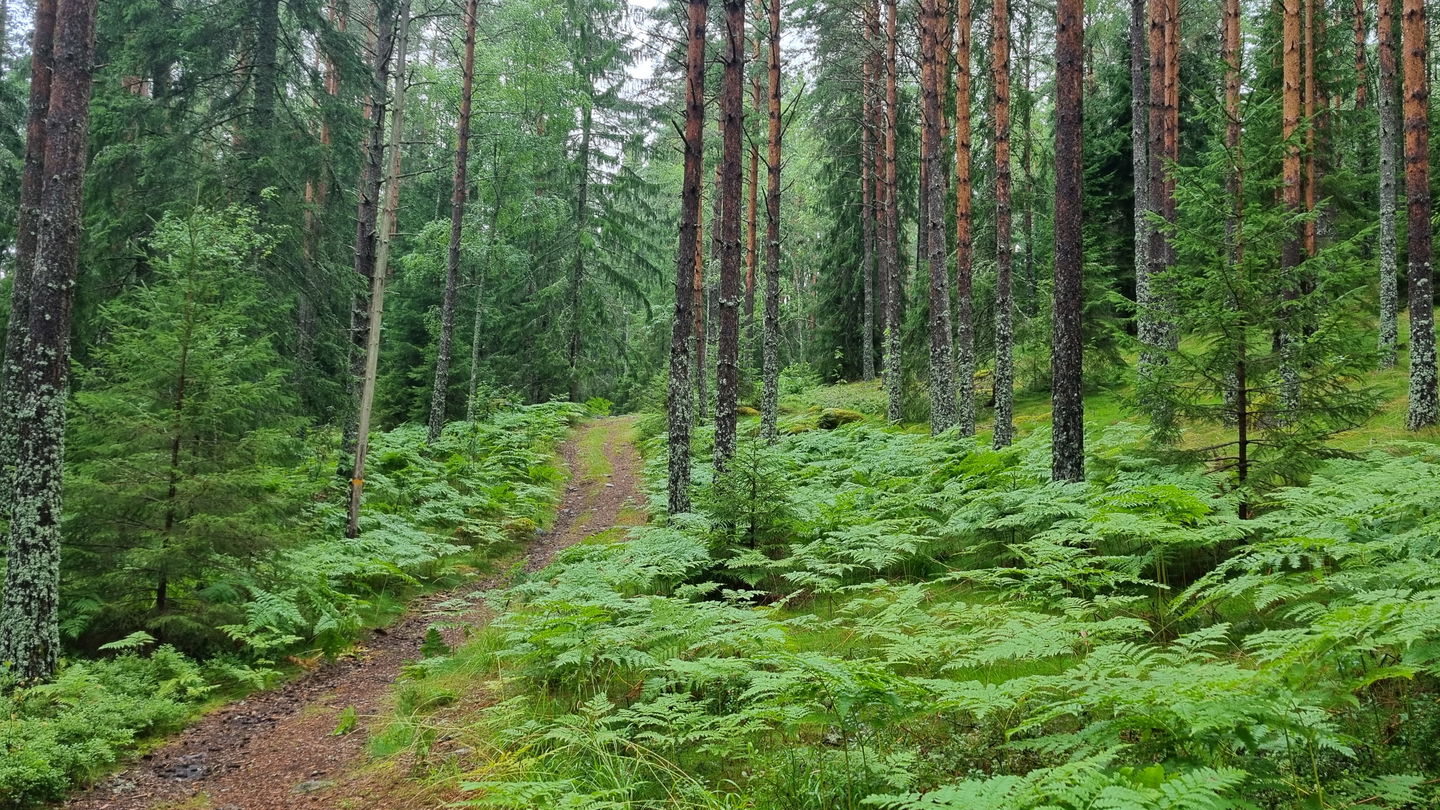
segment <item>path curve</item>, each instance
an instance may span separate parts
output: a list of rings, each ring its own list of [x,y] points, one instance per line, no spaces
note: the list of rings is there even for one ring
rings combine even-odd
[[[346,774],[362,760],[371,723],[383,717],[387,699],[404,663],[420,658],[418,649],[429,626],[439,620],[454,622],[454,615],[436,611],[443,602],[508,584],[503,575],[421,599],[397,624],[376,632],[349,654],[275,690],[257,693],[211,713],[135,763],[68,800],[65,810],[156,810],[182,807],[215,810],[281,810],[322,807],[382,809],[385,800],[350,791]],[[552,529],[540,533],[527,548],[522,569],[531,573],[548,565],[561,550],[611,527],[642,522],[645,502],[639,487],[641,463],[633,442],[634,417],[596,419],[584,424],[562,445],[561,455],[569,474]],[[354,707],[359,722],[352,733],[334,735],[341,715],[349,706]],[[484,608],[477,606],[463,619],[482,623]]]

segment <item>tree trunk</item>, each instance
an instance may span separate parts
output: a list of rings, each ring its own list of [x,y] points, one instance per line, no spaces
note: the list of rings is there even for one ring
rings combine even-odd
[[[458,295],[460,266],[460,245],[468,185],[468,153],[473,93],[474,57],[478,0],[467,0],[465,15],[465,47],[462,65],[462,89],[451,197],[451,223],[447,255],[446,284],[442,302],[441,321],[428,427],[428,441],[433,442],[438,439],[445,424],[456,308]]]
[[[675,306],[670,351],[670,367],[667,403],[668,435],[668,509],[671,514],[689,512],[691,403],[690,368],[690,336],[695,275],[699,264],[705,92],[705,52],[708,0],[688,0],[687,12],[686,106],[684,132],[684,159],[680,225],[676,264]]]
[[[1084,479],[1083,352],[1081,325],[1083,286],[1083,246],[1082,217],[1083,171],[1082,152],[1084,69],[1084,0],[1061,0],[1057,6],[1055,171],[1056,177],[1052,363],[1053,412],[1052,476],[1059,481],[1080,481]]]
[[[747,214],[746,225],[748,229],[747,239],[744,311],[747,353],[749,352],[754,333],[755,298],[759,256],[758,231],[758,190],[759,146],[757,138],[750,143]],[[756,72],[751,75],[751,107],[758,114],[765,100],[760,75]],[[762,40],[757,30],[754,40],[754,59],[757,63],[762,58]]]
[[[1284,0],[1282,27],[1282,91],[1281,132],[1284,149],[1282,160],[1282,205],[1294,216],[1303,211],[1302,141],[1299,131],[1302,111],[1302,57],[1301,53],[1302,23],[1301,0]],[[1281,266],[1284,302],[1280,339],[1281,353],[1281,410],[1290,412],[1299,406],[1299,373],[1294,356],[1299,330],[1298,313],[1300,282],[1298,275],[1305,243],[1306,229],[1304,223],[1297,223],[1282,244]]]
[[[925,232],[929,278],[929,379],[932,433],[942,433],[955,425],[958,417],[955,394],[954,365],[951,342],[950,289],[947,267],[947,243],[945,207],[946,195],[941,133],[942,123],[943,87],[940,48],[944,38],[944,19],[939,0],[922,0],[920,11],[920,46],[922,114],[925,170],[923,176],[921,223]]]
[[[707,268],[702,245],[697,243],[694,273],[694,291],[695,347],[694,351],[696,402],[696,424],[703,424],[707,417],[709,401],[707,349],[713,337],[709,335],[710,299],[707,283]],[[718,264],[720,209],[722,197],[720,190],[720,167],[717,163],[715,178],[711,188],[712,198],[711,223],[710,221],[712,263]],[[703,220],[698,227],[703,227]]]
[[[19,192],[10,309],[6,328],[4,357],[0,367],[0,442],[0,493],[8,492],[12,483],[18,449],[16,422],[18,411],[17,378],[27,359],[24,352],[29,316],[29,299],[32,292],[31,280],[41,219],[41,197],[44,183],[45,137],[52,78],[57,0],[39,0],[35,7],[25,148]],[[0,498],[0,519],[9,519],[11,505],[8,498]]]
[[[363,494],[365,467],[378,369],[384,298],[388,273],[389,258],[398,214],[400,181],[402,176],[404,107],[407,84],[407,50],[410,19],[410,0],[401,0],[396,26],[394,82],[388,150],[389,158],[385,181],[385,199],[378,227],[378,240],[370,288],[370,297],[366,320],[368,324],[365,360],[357,422],[356,445],[350,491],[346,536],[353,539],[359,535],[359,517]]]
[[[1009,446],[1013,440],[1013,294],[1012,271],[1013,258],[1011,194],[1010,139],[1009,13],[1007,0],[994,0],[992,7],[992,45],[993,103],[996,216],[995,360],[993,377],[995,410],[993,445],[998,449]]]
[[[1410,316],[1410,377],[1407,428],[1417,430],[1435,425],[1440,417],[1440,405],[1437,400],[1436,355],[1433,306],[1432,252],[1428,101],[1430,84],[1427,69],[1428,32],[1424,0],[1404,0],[1402,5],[1404,121],[1404,150],[1406,167],[1408,276],[1408,304]]]
[[[1129,29],[1131,93],[1131,130],[1135,293],[1137,334],[1143,345],[1151,333],[1154,305],[1149,289],[1149,273],[1150,223],[1148,217],[1152,209],[1149,192],[1148,96],[1146,80],[1146,65],[1148,58],[1146,39],[1146,0],[1131,0]]]
[[[746,54],[744,0],[727,0],[723,3],[726,19],[726,46],[721,101],[723,120],[722,134],[723,150],[721,188],[722,214],[719,226],[721,248],[717,305],[718,315],[717,366],[717,401],[715,419],[715,464],[717,470],[723,470],[735,452],[739,382],[739,313],[741,287],[742,147],[744,132],[744,65]]]
[[[1397,58],[1395,36],[1394,0],[1379,0],[1377,27],[1379,47],[1379,84],[1377,89],[1379,120],[1379,234],[1378,238],[1380,310],[1378,342],[1381,368],[1391,368],[1397,363],[1399,294],[1398,289],[1396,218],[1396,141],[1400,126],[1396,100]]]
[[[777,436],[778,390],[780,334],[780,253],[781,249],[780,210],[782,148],[780,37],[780,0],[769,0],[768,118],[769,128],[767,167],[766,283],[764,307],[763,376],[761,414],[763,440],[773,443]]]
[[[1148,177],[1150,210],[1172,226],[1175,221],[1174,181],[1171,166],[1178,157],[1178,3],[1174,0],[1151,0],[1149,41],[1150,57],[1150,96]],[[1174,348],[1176,335],[1170,316],[1172,303],[1166,277],[1174,261],[1173,246],[1166,228],[1150,227],[1146,287],[1148,306],[1142,307],[1140,374],[1148,379],[1168,362],[1168,352]],[[1167,399],[1158,396],[1145,402],[1152,423],[1162,430],[1172,423],[1173,415]]]
[[[886,286],[885,322],[884,381],[887,394],[887,420],[899,424],[903,414],[903,393],[900,320],[900,273],[898,249],[898,188],[896,163],[898,131],[897,0],[882,0],[885,10],[885,102],[883,111],[885,128],[884,167],[883,236],[881,242],[881,264]]]
[[[270,168],[267,148],[275,134],[275,109],[279,88],[278,44],[279,40],[279,0],[256,0],[254,9],[256,30],[253,74],[253,104],[250,129],[244,141],[251,175],[249,192],[251,205],[259,209],[263,206],[262,191],[273,183],[275,175]]]
[[[88,124],[94,56],[96,0],[59,0],[55,7],[48,106],[44,107],[43,179],[30,274],[26,326],[13,385],[15,402],[16,474],[10,488],[11,522],[3,593],[0,597],[0,661],[9,662],[12,674],[22,682],[46,679],[54,673],[59,651],[58,606],[63,455],[74,287],[77,274],[80,225],[88,141]],[[37,34],[44,37],[44,23],[37,19]],[[43,61],[44,47],[35,49]]]
[[[874,324],[875,295],[874,272],[875,255],[874,246],[876,232],[874,218],[875,203],[872,180],[875,151],[875,133],[873,125],[874,105],[874,61],[868,51],[862,63],[862,107],[860,133],[861,137],[860,159],[862,256],[861,260],[862,292],[862,318],[861,353],[862,379],[867,382],[875,379]],[[874,41],[877,22],[874,6],[867,0],[863,7],[868,44]]]
[[[1355,107],[1356,111],[1365,110],[1368,106],[1369,72],[1367,56],[1368,29],[1365,5],[1365,0],[1353,0],[1354,69],[1356,85],[1355,96]],[[1380,0],[1382,5],[1387,0]]]
[[[956,308],[956,332],[957,422],[963,435],[974,435],[976,411],[974,378],[975,374],[973,282],[973,203],[972,180],[971,72],[972,0],[957,0],[955,45],[956,59],[955,138],[956,158],[955,173],[956,191],[955,236],[956,259],[955,290]]]
[[[342,433],[341,455],[353,458],[369,328],[369,288],[375,269],[384,151],[386,97],[396,33],[393,0],[376,0],[374,7],[373,72],[365,106],[368,118],[365,140],[361,150],[362,163],[357,191],[356,235],[354,268],[363,285],[351,298],[351,313],[348,381],[356,408],[347,417]],[[349,474],[351,466],[343,463],[339,474]]]
[[[1317,102],[1318,90],[1316,76],[1315,52],[1316,41],[1316,0],[1303,0],[1302,17],[1302,118],[1305,123],[1302,171],[1302,193],[1304,209],[1308,216],[1304,224],[1304,254],[1307,259],[1315,257],[1318,249],[1316,210],[1318,192],[1317,141],[1316,135],[1320,124]],[[1307,291],[1312,286],[1307,278],[1302,283],[1302,289]]]
[[[1226,188],[1231,201],[1226,230],[1228,255],[1234,273],[1243,272],[1243,212],[1244,208],[1241,103],[1241,16],[1240,0],[1225,0],[1222,17],[1222,61],[1225,66],[1225,92],[1224,101],[1226,121],[1225,145],[1230,163]],[[1242,321],[1235,330],[1236,361],[1226,391],[1226,398],[1233,411],[1237,442],[1236,463],[1237,481],[1242,494],[1249,478],[1250,454],[1250,386],[1248,357],[1249,325]],[[1249,519],[1250,511],[1248,501],[1243,499],[1238,507],[1240,519]]]
[[[575,224],[577,237],[569,284],[568,307],[568,372],[570,401],[578,402],[581,398],[579,365],[582,341],[582,296],[586,265],[585,261],[590,239],[589,186],[593,123],[594,89],[590,72],[590,36],[586,23],[582,22],[579,29],[579,55],[576,60],[582,86],[591,94],[584,99],[581,114],[581,135],[576,163],[579,176]]]

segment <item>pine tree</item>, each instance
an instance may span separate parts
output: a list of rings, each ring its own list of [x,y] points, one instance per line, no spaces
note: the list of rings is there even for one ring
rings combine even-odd
[[[1379,120],[1379,210],[1378,258],[1380,302],[1378,342],[1381,368],[1389,368],[1395,366],[1397,354],[1399,294],[1398,285],[1396,219],[1396,145],[1400,124],[1396,103],[1397,93],[1396,79],[1397,73],[1395,0],[1378,0],[1377,32],[1379,65],[1377,97]]]
[[[881,271],[885,286],[884,365],[884,384],[887,395],[887,419],[894,423],[900,422],[903,414],[903,366],[901,349],[899,239],[897,152],[898,129],[897,0],[881,0],[885,13],[884,56],[885,94],[882,115],[885,130],[882,213]]]
[[[921,82],[924,166],[922,177],[922,223],[929,274],[929,367],[932,433],[941,433],[955,425],[958,417],[955,396],[954,363],[951,344],[950,287],[947,269],[947,239],[945,223],[945,177],[942,144],[943,67],[940,52],[945,24],[939,0],[924,0],[921,5]]]
[[[1437,379],[1433,295],[1429,130],[1428,28],[1424,0],[1404,0],[1402,5],[1404,112],[1404,149],[1406,168],[1408,283],[1408,305],[1410,316],[1410,375],[1407,426],[1411,431],[1432,426],[1440,420],[1440,403],[1437,399]]]
[[[1149,322],[1153,317],[1153,303],[1149,282],[1150,211],[1149,187],[1148,102],[1146,65],[1148,60],[1146,0],[1130,0],[1129,45],[1131,92],[1131,141],[1133,242],[1137,330],[1143,343],[1150,332]]]
[[[860,135],[861,139],[860,160],[862,253],[860,272],[862,276],[862,323],[861,346],[862,379],[869,382],[875,378],[875,355],[874,334],[875,320],[876,208],[874,174],[876,152],[875,101],[875,61],[868,45],[862,64],[861,109]],[[862,7],[866,37],[872,44],[878,37],[878,17],[873,1],[864,0]]]
[[[0,596],[0,658],[22,682],[52,676],[59,656],[58,599],[63,453],[71,343],[73,294],[78,267],[79,237],[95,47],[96,0],[58,0],[55,7],[49,99],[43,111],[32,106],[31,113],[44,115],[43,169],[33,257],[29,272],[26,320],[11,396],[16,408],[12,423],[16,438],[15,474],[10,485],[11,516],[4,588]],[[37,27],[38,36],[45,37],[46,27]]]
[[[1057,8],[1056,71],[1056,130],[1055,265],[1052,364],[1053,407],[1052,475],[1056,480],[1077,481],[1084,479],[1083,353],[1081,319],[1083,304],[1083,243],[1082,220],[1083,166],[1082,160],[1084,15],[1083,0],[1061,0]]]
[[[468,186],[469,147],[474,75],[474,61],[478,0],[467,0],[465,11],[465,35],[460,108],[457,126],[455,159],[452,183],[450,232],[447,253],[446,278],[441,313],[440,333],[436,351],[436,362],[428,426],[428,438],[432,443],[438,439],[445,424],[456,309],[459,289],[460,263],[460,245]]]
[[[955,275],[956,325],[955,353],[957,392],[957,422],[963,435],[969,436],[975,433],[975,336],[973,286],[973,187],[972,181],[971,72],[972,0],[956,0],[955,33],[956,64],[955,91],[955,173],[956,195],[955,231],[956,271]]]
[[[1014,364],[1014,312],[1012,270],[1013,260],[1012,213],[1011,209],[1009,32],[1010,18],[1007,0],[994,0],[992,7],[992,66],[993,84],[992,117],[994,129],[996,263],[995,312],[995,360],[993,377],[995,410],[993,444],[998,449],[1010,446],[1014,437],[1013,411]]]
[[[781,250],[780,209],[782,155],[780,17],[780,0],[768,0],[769,19],[768,42],[768,140],[766,205],[767,215],[766,238],[766,279],[764,309],[763,367],[761,414],[761,435],[767,442],[773,442],[777,435],[776,425],[778,413],[780,332],[780,256]]]
[[[705,53],[708,0],[688,0],[686,23],[686,69],[685,110],[683,134],[684,164],[679,240],[676,260],[675,303],[671,338],[667,405],[668,453],[668,508],[671,515],[690,511],[690,438],[691,420],[690,348],[696,268],[699,262],[701,198],[705,104]]]

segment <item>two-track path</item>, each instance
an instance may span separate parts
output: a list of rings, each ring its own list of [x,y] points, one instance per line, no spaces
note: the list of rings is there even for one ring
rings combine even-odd
[[[134,764],[73,797],[63,806],[72,810],[158,810],[162,808],[209,808],[213,810],[287,810],[291,808],[388,808],[386,800],[368,796],[364,787],[345,778],[362,760],[370,726],[383,716],[388,696],[405,662],[419,659],[419,647],[428,627],[438,620],[455,622],[453,614],[436,615],[437,604],[507,584],[499,576],[420,600],[398,623],[369,637],[351,654],[326,664],[279,689],[257,693],[211,713]],[[610,418],[590,421],[579,428],[560,450],[569,474],[554,525],[527,546],[523,568],[528,573],[544,568],[564,548],[615,526],[633,525],[643,519],[645,501],[639,487],[641,463],[633,442],[633,418]],[[359,725],[351,734],[335,735],[343,711],[353,706]],[[485,621],[484,609],[477,604],[464,618],[476,623]]]

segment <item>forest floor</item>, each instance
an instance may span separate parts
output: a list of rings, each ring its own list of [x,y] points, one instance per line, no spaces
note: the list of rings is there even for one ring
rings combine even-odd
[[[293,808],[396,808],[400,805],[363,765],[372,723],[381,722],[404,664],[421,658],[419,648],[430,625],[441,625],[448,644],[458,643],[467,630],[489,620],[481,594],[511,584],[515,576],[540,571],[563,549],[588,538],[616,533],[645,521],[645,500],[640,488],[641,460],[634,444],[634,418],[595,419],[582,425],[560,449],[569,474],[553,526],[537,535],[510,571],[423,598],[392,626],[378,631],[351,651],[276,690],[260,692],[216,710],[124,770],[116,773],[62,805],[71,810],[278,810]],[[448,609],[458,598],[469,604],[457,613]]]

